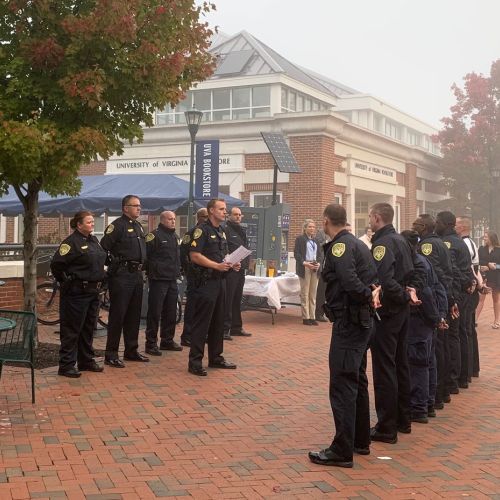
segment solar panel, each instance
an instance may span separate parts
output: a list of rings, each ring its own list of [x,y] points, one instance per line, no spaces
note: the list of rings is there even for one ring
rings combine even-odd
[[[280,172],[289,173],[301,173],[301,170],[294,157],[283,135],[279,133],[270,133],[260,132]]]

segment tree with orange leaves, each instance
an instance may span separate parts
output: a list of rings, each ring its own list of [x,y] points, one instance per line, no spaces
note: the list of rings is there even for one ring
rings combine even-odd
[[[36,275],[36,241],[39,192],[43,190],[52,195],[79,193],[80,185],[77,175],[81,165],[100,157],[105,159],[113,154],[122,152],[123,142],[141,141],[143,126],[152,126],[155,110],[176,104],[193,84],[208,77],[213,70],[213,58],[208,52],[212,31],[202,17],[216,6],[207,2],[197,4],[192,0],[3,0],[0,7],[0,192],[12,185],[24,207],[24,265],[25,309],[34,310]]]

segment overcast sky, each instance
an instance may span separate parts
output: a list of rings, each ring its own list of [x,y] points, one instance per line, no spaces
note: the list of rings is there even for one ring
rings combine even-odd
[[[449,115],[449,109],[454,100],[449,87],[454,82],[461,84],[463,76],[472,71],[488,75],[492,61],[500,58],[500,0],[269,0],[213,0],[218,10],[208,17],[209,22],[230,35],[245,30],[293,62],[311,69],[360,91],[374,95],[435,126],[440,127],[440,118]]]

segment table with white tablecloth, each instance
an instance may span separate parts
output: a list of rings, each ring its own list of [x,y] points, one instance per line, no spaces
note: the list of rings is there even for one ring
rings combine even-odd
[[[272,278],[268,277],[259,277],[248,275],[245,278],[245,282],[243,290],[243,296],[259,297],[267,300],[266,306],[270,309],[273,316],[273,324],[274,322],[274,313],[282,307],[282,303],[295,304],[300,305],[300,284],[298,276],[288,272],[287,274]]]

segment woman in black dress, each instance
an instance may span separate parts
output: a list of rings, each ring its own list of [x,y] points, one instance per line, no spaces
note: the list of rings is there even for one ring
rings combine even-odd
[[[486,280],[486,284],[492,291],[492,296],[494,312],[494,323],[490,326],[494,329],[500,329],[500,268],[500,243],[497,233],[491,231],[487,231],[483,238],[484,245],[479,248],[479,260],[480,270]],[[478,318],[484,305],[485,295],[481,294],[475,317]]]

